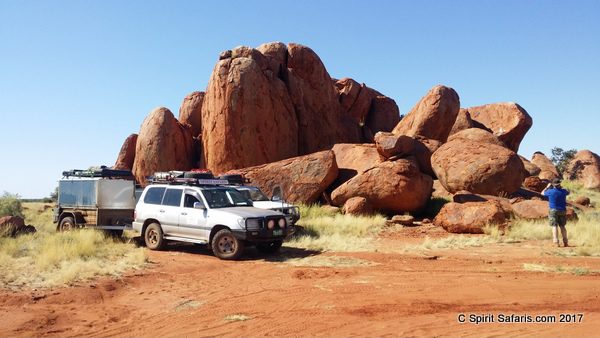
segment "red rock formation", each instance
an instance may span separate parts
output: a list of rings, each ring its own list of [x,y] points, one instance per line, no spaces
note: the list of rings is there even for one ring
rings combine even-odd
[[[433,168],[440,182],[449,192],[454,193],[461,190],[465,190],[475,193],[493,195],[510,194],[520,188],[525,176],[523,165],[517,154],[506,148],[492,144],[460,139],[456,139],[441,146],[433,155],[431,159]]]
[[[362,197],[353,197],[348,199],[344,205],[343,204],[342,213],[352,215],[358,216],[363,215],[369,215],[373,214],[373,207],[366,198]]]
[[[545,180],[552,181],[552,180],[560,177],[556,168],[552,162],[541,152],[534,152],[531,162],[539,168],[540,168],[539,178]]]
[[[433,221],[434,225],[442,227],[447,231],[453,233],[472,233],[479,234],[484,233],[484,228],[489,225],[504,225],[507,221],[505,213],[500,202],[491,200],[484,202],[450,203],[445,204]]]
[[[519,155],[520,158],[524,165],[524,167],[527,172],[529,176],[537,176],[541,173],[541,169],[536,165],[531,162],[522,156]]]
[[[523,183],[523,186],[528,189],[533,191],[540,192],[545,188],[546,188],[549,182],[547,180],[543,180],[541,179],[537,176],[528,176],[530,177],[526,177]]]
[[[575,180],[582,183],[586,189],[600,189],[600,157],[596,154],[588,150],[582,150],[577,152],[573,158],[569,163],[565,171],[565,177],[571,180]]]
[[[183,101],[180,108],[179,113],[179,119],[180,123],[184,125],[188,125],[193,136],[197,136],[201,133],[202,129],[202,120],[201,111],[204,97],[205,93],[196,91],[186,96]]]
[[[509,102],[504,103],[497,103],[474,107],[467,108],[467,110],[473,120],[482,124],[489,129],[510,149],[517,152],[520,144],[526,133],[532,126],[532,119],[525,109],[515,103]]]
[[[138,136],[137,134],[132,134],[127,137],[122,146],[114,166],[113,167],[114,169],[125,170],[132,170],[134,164],[136,147]]]
[[[335,182],[329,187],[328,191],[332,191],[348,180],[359,174],[360,174],[382,162],[375,145],[371,144],[336,144],[332,149],[335,155],[336,162],[339,172]]]
[[[415,162],[405,159],[400,159],[392,162],[388,161],[383,162],[351,179],[333,191],[331,197],[334,205],[341,206],[350,198],[359,196],[367,199],[373,206],[377,210],[394,213],[411,212],[417,212],[422,210],[430,199],[432,188],[432,178],[420,172]]]
[[[197,156],[194,152],[194,146],[192,136],[188,128],[183,126],[173,115],[167,108],[161,107],[153,110],[146,118],[142,124],[136,144],[135,158],[133,166],[133,172],[137,181],[143,185],[146,185],[146,177],[152,175],[157,171],[180,170],[187,170],[191,168]]]
[[[432,88],[411,110],[397,125],[392,132],[398,135],[406,135],[414,137],[418,135],[443,142],[445,142],[456,120],[460,105],[458,94],[451,88],[439,85]]]
[[[379,94],[373,98],[369,112],[366,119],[364,128],[368,129],[373,135],[380,131],[385,132],[391,132],[395,126],[399,123],[400,117],[399,108],[394,100],[384,95]]]
[[[338,174],[338,170],[335,157],[333,151],[324,151],[311,154],[262,165],[230,171],[229,173],[243,174],[246,177],[255,185],[270,196],[276,186],[280,186],[282,190],[285,200],[296,203],[304,203],[308,204],[315,203],[328,186],[334,181]]]
[[[448,138],[448,142],[459,139],[475,141],[476,142],[483,142],[493,144],[500,146],[505,147],[504,143],[503,143],[495,136],[491,133],[485,130],[477,128],[468,128],[470,129],[465,129],[456,133],[452,135]]]
[[[403,135],[396,135],[391,133],[385,132],[377,132],[374,138],[376,146],[378,152],[382,157],[386,159],[396,155],[403,157],[413,155],[415,152],[415,140],[411,137]]]

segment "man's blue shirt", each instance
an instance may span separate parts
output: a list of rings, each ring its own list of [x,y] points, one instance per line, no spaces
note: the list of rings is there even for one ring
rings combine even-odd
[[[552,209],[562,211],[566,211],[566,197],[570,192],[566,190],[561,188],[550,188],[544,192],[544,196],[548,197],[549,203],[549,208]]]

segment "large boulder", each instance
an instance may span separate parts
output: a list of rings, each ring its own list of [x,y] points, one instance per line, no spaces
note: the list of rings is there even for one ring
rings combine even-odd
[[[394,100],[384,95],[379,94],[373,98],[370,109],[365,122],[364,128],[368,129],[373,135],[380,131],[385,132],[391,132],[400,120],[399,108]]]
[[[137,138],[138,140],[138,134],[132,134],[127,137],[122,146],[114,166],[113,167],[114,169],[125,170],[132,170],[134,164],[136,148]]]
[[[547,218],[549,210],[549,205],[547,201],[539,200],[525,200],[513,204],[513,208],[515,216],[519,218],[532,220],[535,219],[540,219]]]
[[[371,215],[374,211],[372,206],[366,198],[362,197],[352,197],[346,201],[342,208],[342,213],[356,216],[363,215]]]
[[[146,183],[146,177],[152,175],[157,171],[180,170],[186,170],[191,169],[197,157],[191,132],[177,120],[169,109],[160,107],[153,110],[146,118],[142,124],[136,143],[135,158],[133,166],[133,172],[138,182],[144,186]]]
[[[518,104],[510,102],[496,103],[473,107],[466,108],[470,115],[471,119],[482,124],[489,129],[510,149],[517,152],[520,144],[526,133],[531,127],[533,122],[531,116]]]
[[[433,155],[431,159],[434,172],[446,190],[452,193],[464,190],[479,194],[498,195],[509,194],[519,189],[525,176],[523,165],[517,154],[507,148],[492,144],[460,139],[443,144]]]
[[[415,136],[419,135],[427,138],[445,142],[456,120],[460,107],[459,96],[453,89],[442,85],[437,85],[430,90],[409,112],[398,124],[392,131],[394,134],[401,135]]]
[[[375,134],[374,139],[378,153],[384,158],[386,159],[396,155],[403,157],[412,155],[415,151],[415,139],[411,137],[403,135],[396,135],[392,133],[386,132],[379,132]]]
[[[25,224],[24,219],[18,216],[5,216],[0,218],[0,237],[3,236],[12,237],[19,233],[25,228]]]
[[[373,144],[336,144],[332,149],[335,155],[335,159],[338,169],[338,175],[334,183],[330,186],[329,191],[332,191],[345,182],[382,162],[382,160],[378,153],[376,146]]]
[[[540,172],[538,175],[540,179],[551,181],[555,179],[560,177],[559,173],[553,163],[541,152],[534,152],[531,162],[539,168],[540,168]]]
[[[573,158],[568,164],[565,171],[565,177],[571,180],[575,180],[582,183],[585,188],[590,189],[600,189],[600,157],[596,154],[588,150],[582,150],[577,152]]]
[[[433,154],[442,146],[442,142],[433,139],[429,139],[419,136],[415,140],[415,148],[414,155],[416,158],[419,165],[421,171],[426,174],[434,178],[437,177],[432,167],[431,158]]]
[[[220,60],[215,67],[209,81],[202,108],[202,137],[205,166],[214,172],[219,173],[232,169],[252,166],[292,157],[298,155],[298,122],[295,109],[284,82],[269,69],[270,59],[255,49],[244,47],[239,47],[231,51],[231,56]]]
[[[340,96],[339,100],[345,116],[348,117],[358,125],[363,125],[367,117],[373,100],[377,95],[378,93],[364,84],[360,84],[354,80],[349,78],[345,78],[337,81],[335,85]]]
[[[350,198],[359,196],[367,199],[372,205],[374,209],[392,213],[417,212],[422,210],[430,198],[431,194],[433,181],[431,177],[420,172],[417,164],[411,160],[400,159],[394,162],[389,161],[383,162],[349,180],[333,191],[331,197],[334,205],[341,206]]]
[[[507,221],[506,215],[499,201],[492,200],[483,202],[449,203],[445,204],[433,221],[434,225],[439,226],[452,233],[464,233],[483,234],[486,226],[491,225],[499,226],[504,225]]]
[[[536,165],[531,162],[524,157],[520,155],[519,156],[524,165],[524,167],[527,172],[529,176],[537,176],[541,173],[541,169]]]
[[[470,192],[466,191],[459,191],[453,195],[452,200],[457,203],[480,202],[484,202],[492,200],[499,202],[507,217],[511,217],[513,213],[511,202],[508,198],[500,197],[501,196],[488,195],[474,194]]]
[[[185,97],[181,105],[179,112],[179,121],[184,125],[188,125],[193,136],[197,136],[201,133],[202,129],[202,118],[201,111],[205,93],[203,92],[195,91]]]
[[[448,142],[459,139],[468,140],[479,142],[483,142],[493,144],[500,146],[505,146],[498,138],[491,133],[485,130],[477,128],[468,128],[470,129],[465,129],[456,133],[448,137]]]
[[[474,121],[472,120],[468,111],[469,110],[463,109],[465,108],[460,108],[455,121],[449,134],[449,136],[450,136],[463,130],[476,127],[475,126]]]
[[[278,186],[282,189],[284,199],[289,202],[310,204],[315,203],[329,185],[334,181],[338,174],[338,170],[334,153],[329,150],[270,163],[257,166],[230,171],[228,174],[241,174],[250,179],[251,183],[259,188],[270,196],[275,188]]]
[[[528,189],[533,191],[540,192],[545,188],[546,188],[549,182],[547,180],[543,180],[541,179],[537,176],[528,176],[530,177],[526,177],[523,183],[523,186]]]

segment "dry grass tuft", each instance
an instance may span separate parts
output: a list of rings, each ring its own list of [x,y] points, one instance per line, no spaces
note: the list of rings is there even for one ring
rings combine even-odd
[[[231,314],[233,315],[228,315],[223,319],[226,321],[231,322],[242,321],[246,321],[252,319],[251,317],[243,314]]]
[[[285,263],[295,266],[312,267],[330,267],[345,268],[350,267],[371,266],[376,265],[376,263],[369,261],[352,257],[336,256],[311,256],[303,258],[297,258],[286,260]]]
[[[587,269],[589,268],[583,267],[573,267],[553,266],[549,266],[541,264],[525,263],[523,265],[523,270],[528,271],[537,272],[560,273],[568,273],[580,276],[584,275],[595,274],[599,273],[600,271],[592,270]]]

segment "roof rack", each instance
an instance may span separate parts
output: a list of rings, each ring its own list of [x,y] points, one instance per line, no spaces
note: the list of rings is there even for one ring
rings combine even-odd
[[[214,178],[212,173],[204,171],[200,172],[196,171],[189,172],[177,171],[171,171],[167,172],[157,172],[152,176],[148,178],[149,182],[152,184],[173,184],[186,185],[205,186],[228,185],[230,181]]]
[[[100,168],[88,169],[87,170],[75,169],[62,172],[63,177],[67,178],[72,177],[90,177],[113,178],[120,178],[133,179],[134,177],[130,170],[120,170],[107,168],[106,166],[101,166]]]

